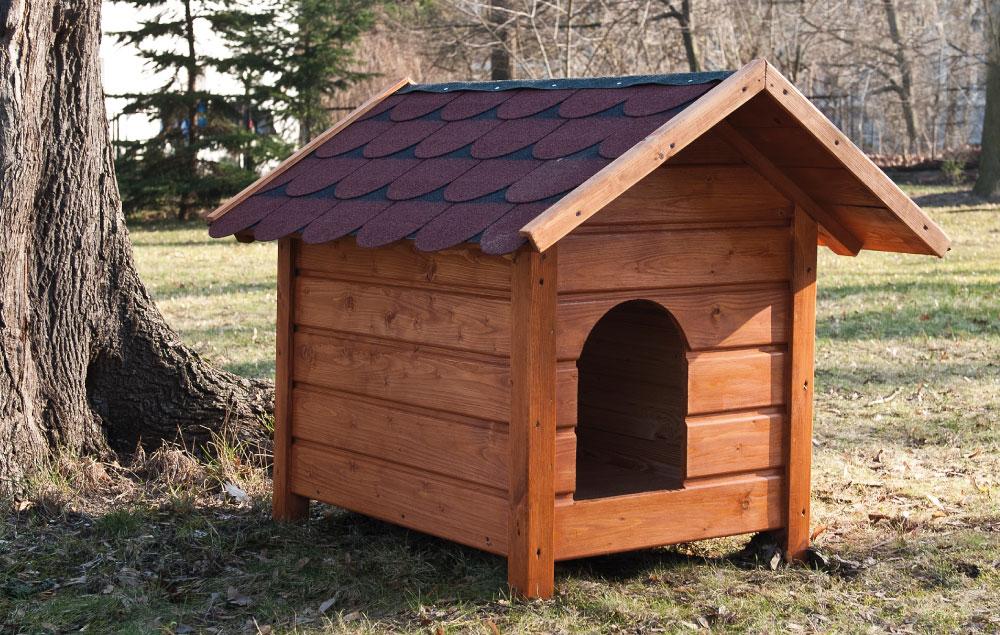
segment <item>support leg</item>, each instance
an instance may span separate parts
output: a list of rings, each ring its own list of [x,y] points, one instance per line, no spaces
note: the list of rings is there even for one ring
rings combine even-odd
[[[554,582],[553,522],[555,499],[554,485],[556,360],[555,341],[556,311],[556,247],[541,255],[526,245],[517,255],[514,265],[512,297],[513,321],[511,364],[512,391],[509,436],[510,442],[508,583],[522,597],[552,597]]]
[[[789,428],[786,478],[788,485],[787,510],[787,530],[783,547],[788,561],[804,561],[809,544],[813,400],[817,235],[817,224],[804,212],[796,206],[793,223],[793,266],[791,290],[793,311],[790,347]]]
[[[273,500],[272,513],[274,518],[280,520],[294,520],[308,518],[308,499],[290,491],[290,478],[292,438],[291,415],[292,367],[294,355],[294,281],[295,275],[294,256],[297,240],[287,237],[279,239],[278,250],[276,352],[275,407],[273,482]]]

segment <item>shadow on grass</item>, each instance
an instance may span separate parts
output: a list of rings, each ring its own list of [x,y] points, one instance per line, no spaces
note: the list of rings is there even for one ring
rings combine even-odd
[[[171,285],[163,285],[156,289],[155,294],[157,301],[161,301],[183,297],[219,297],[233,295],[241,295],[274,291],[276,285],[272,282],[257,282],[253,283],[233,283],[212,286],[192,283],[183,286]]]

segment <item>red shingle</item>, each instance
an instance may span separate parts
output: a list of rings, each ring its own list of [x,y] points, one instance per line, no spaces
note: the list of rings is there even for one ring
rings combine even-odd
[[[266,196],[256,195],[250,197],[242,202],[226,214],[211,224],[209,228],[209,235],[214,238],[225,237],[252,226],[273,211],[279,208],[291,199],[286,197],[276,196]]]
[[[291,197],[306,195],[319,191],[336,183],[370,162],[366,159],[360,158],[330,158],[317,161],[311,165],[309,170],[301,174],[288,184],[285,193]]]
[[[609,163],[611,160],[600,158],[566,159],[547,161],[540,167],[514,183],[507,189],[506,198],[510,203],[528,203],[551,197],[569,191],[582,183]]]
[[[392,121],[405,121],[415,119],[431,113],[447,104],[460,93],[413,92],[405,95],[402,101],[392,109],[389,116]]]
[[[284,206],[262,219],[254,230],[255,239],[264,241],[277,239],[300,230],[309,223],[339,203],[336,199],[308,197],[300,197],[289,200]]]
[[[443,202],[431,202],[419,201],[400,201],[394,203],[364,225],[357,233],[357,245],[364,247],[376,247],[402,239],[418,230],[449,207],[451,203]]]
[[[477,159],[445,158],[426,159],[404,175],[393,181],[387,192],[387,197],[394,200],[409,199],[424,195],[447,185],[480,163]]]
[[[500,125],[502,121],[495,119],[469,119],[467,120],[449,122],[443,127],[422,141],[414,150],[414,155],[418,158],[432,158],[452,152],[470,144]]]
[[[390,205],[391,201],[353,200],[344,200],[318,218],[312,221],[303,232],[303,240],[308,243],[316,244],[326,242],[340,238],[354,231],[373,218]]]
[[[513,204],[503,203],[459,203],[452,206],[424,226],[415,238],[415,246],[422,251],[435,251],[447,248],[469,239],[483,231],[512,208]]]
[[[565,120],[554,118],[524,118],[509,120],[504,122],[475,142],[470,149],[473,157],[481,159],[487,159],[499,157],[518,151],[533,144],[563,124]]]
[[[513,97],[517,93],[514,91],[467,91],[461,93],[452,101],[445,106],[441,113],[442,120],[454,121],[476,116],[488,111]]]
[[[370,158],[384,157],[395,153],[421,142],[443,126],[446,122],[434,120],[419,120],[397,124],[392,128],[374,139],[366,145],[363,151],[363,156]]]
[[[548,90],[527,89],[517,92],[514,96],[499,107],[497,115],[501,119],[514,119],[531,116],[548,109],[562,102],[578,91],[574,90]]]
[[[325,158],[348,152],[364,145],[395,126],[394,122],[378,120],[374,121],[360,121],[347,127],[315,150],[314,157]]]
[[[468,201],[500,191],[507,187],[540,166],[543,162],[531,159],[521,160],[499,159],[484,160],[471,170],[458,178],[447,187],[444,194],[446,200],[454,202]]]
[[[420,159],[401,159],[383,158],[370,160],[365,167],[354,172],[339,183],[334,191],[334,195],[338,198],[345,199],[354,198],[368,194],[388,185],[408,171],[421,163]]]

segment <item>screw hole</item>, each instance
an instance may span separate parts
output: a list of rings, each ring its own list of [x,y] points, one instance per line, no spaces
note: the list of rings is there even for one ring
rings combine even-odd
[[[839,140],[835,140],[835,145],[839,145]]]
[[[783,95],[787,95],[788,94],[788,90],[787,89],[783,89]]]
[[[804,509],[802,510],[801,511],[801,516],[804,517],[806,516],[806,510]]]
[[[747,87],[743,86],[745,87],[743,87],[741,92],[745,92],[747,91]]]
[[[925,231],[928,230],[928,226],[924,225],[923,228]]]
[[[577,218],[578,217],[582,215],[582,212],[581,211],[577,211],[576,214]]]
[[[803,389],[806,390],[808,390],[808,381],[805,381],[803,385]]]
[[[674,149],[675,145],[676,144],[672,143],[669,145],[670,149]]]
[[[536,557],[539,557],[539,559],[541,554],[541,550],[539,547],[536,552]]]
[[[539,285],[542,286],[544,285],[544,279],[539,279]]]

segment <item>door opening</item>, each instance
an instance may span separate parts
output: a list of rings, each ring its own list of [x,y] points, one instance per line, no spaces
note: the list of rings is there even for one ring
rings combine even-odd
[[[685,468],[687,392],[686,346],[681,330],[671,314],[659,304],[646,300],[633,300],[615,306],[596,323],[585,342],[577,365],[579,374],[577,426],[576,501],[649,491],[682,488]]]

